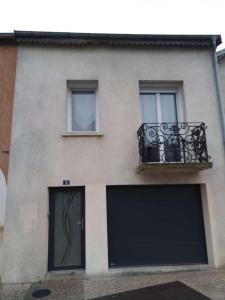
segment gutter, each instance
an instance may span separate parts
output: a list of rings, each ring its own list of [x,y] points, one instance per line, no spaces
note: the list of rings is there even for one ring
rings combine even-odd
[[[215,38],[216,45],[221,44],[221,35],[178,35],[144,34],[116,34],[94,33],[84,33],[62,32],[52,32],[30,31],[14,31],[15,37],[18,44],[36,44],[59,45],[76,45],[87,46],[91,45],[130,46],[155,46],[159,47],[163,46],[180,47],[212,47],[212,38]]]
[[[224,104],[222,94],[222,93],[219,70],[218,59],[216,51],[217,44],[216,39],[216,37],[212,37],[213,47],[213,62],[215,77],[216,88],[219,107],[220,117],[222,130],[223,138],[223,142],[225,145],[225,115]]]

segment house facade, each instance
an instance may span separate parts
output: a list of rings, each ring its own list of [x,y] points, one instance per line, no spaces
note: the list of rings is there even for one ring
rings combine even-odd
[[[18,49],[7,204],[2,278],[2,282],[27,282],[43,280],[49,272],[83,270],[87,275],[130,270],[149,270],[156,266],[167,267],[221,267],[225,265],[225,200],[225,166],[223,136],[215,79],[213,52],[221,40],[219,36],[114,35],[30,32],[15,32]]]
[[[16,44],[14,34],[3,33],[5,34],[0,34],[0,274],[2,263],[1,259],[2,257],[2,245],[4,232],[5,207],[7,188],[8,166],[9,162],[10,140],[11,133],[12,113],[13,105],[14,89],[16,69]]]

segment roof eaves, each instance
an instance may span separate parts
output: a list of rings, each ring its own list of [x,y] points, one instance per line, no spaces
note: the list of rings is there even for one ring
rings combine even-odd
[[[220,60],[224,58],[225,56],[225,48],[223,49],[222,49],[219,51],[217,53],[218,60]]]
[[[216,40],[216,45],[218,45],[222,42],[220,35],[157,35],[135,34],[115,34],[93,33],[80,33],[58,32],[49,32],[27,31],[15,31],[15,35],[17,43],[28,44],[44,44],[73,45],[93,45],[100,44],[134,46],[207,46],[213,46],[213,39]]]
[[[9,45],[13,44],[14,45],[16,44],[15,35],[14,33],[0,33],[0,45]]]

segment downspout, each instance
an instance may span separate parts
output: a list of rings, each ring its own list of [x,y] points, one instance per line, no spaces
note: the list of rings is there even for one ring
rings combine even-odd
[[[212,39],[213,45],[213,62],[215,77],[216,89],[219,107],[221,124],[222,128],[223,140],[224,145],[225,143],[225,117],[224,104],[225,98],[223,101],[222,92],[220,78],[219,69],[218,60],[216,52],[216,48],[217,46],[216,42],[216,38],[215,35]]]

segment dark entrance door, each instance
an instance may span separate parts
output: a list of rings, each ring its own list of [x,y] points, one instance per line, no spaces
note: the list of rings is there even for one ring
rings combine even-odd
[[[85,263],[84,254],[84,187],[76,187],[72,188],[68,187],[69,188],[50,188],[49,214],[49,265],[48,263],[49,270],[84,268]]]
[[[203,219],[200,188],[198,185],[161,185],[159,186],[111,186],[107,187],[107,199],[109,258],[109,266],[113,267],[120,266],[157,265],[188,264],[202,264],[207,263],[207,257],[204,226]]]

